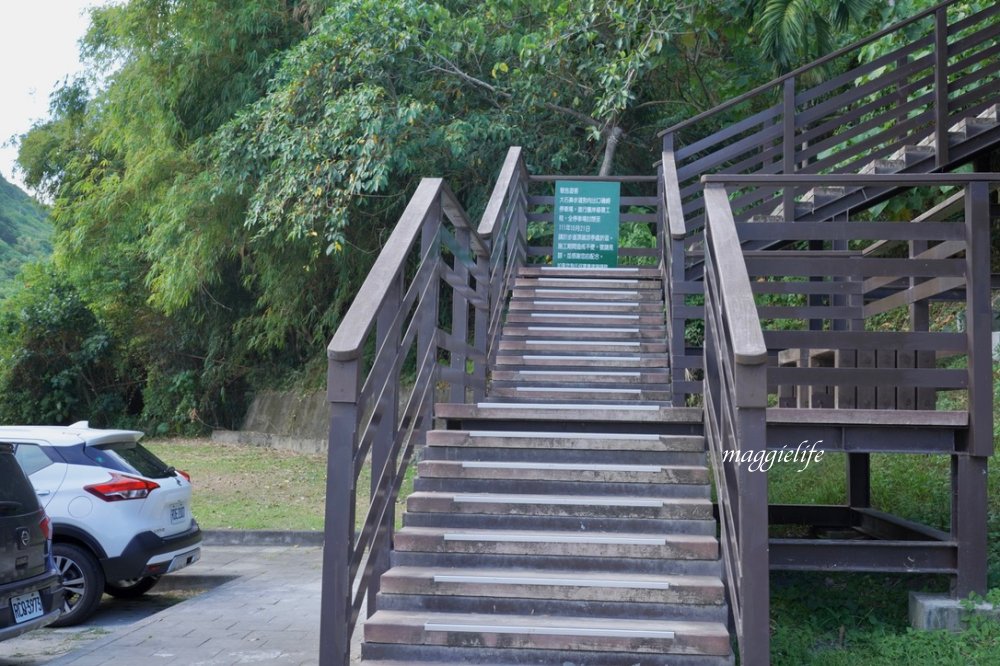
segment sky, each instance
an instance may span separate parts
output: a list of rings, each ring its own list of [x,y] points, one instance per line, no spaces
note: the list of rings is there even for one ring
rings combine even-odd
[[[78,41],[85,33],[88,24],[87,7],[107,4],[102,0],[0,0],[0,134],[0,173],[6,179],[23,187],[21,176],[12,172],[18,149],[9,145],[9,139],[25,133],[35,121],[47,119],[49,94],[65,77],[83,70],[78,58]]]

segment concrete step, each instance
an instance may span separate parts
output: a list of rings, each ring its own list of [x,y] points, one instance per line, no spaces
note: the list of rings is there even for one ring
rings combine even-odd
[[[486,478],[471,476],[457,477],[419,477],[414,480],[414,489],[418,491],[478,494],[484,493],[513,494],[591,495],[690,498],[706,498],[710,496],[710,488],[707,484],[685,483],[644,484],[635,482],[583,481],[565,481],[546,479],[514,478]]]
[[[662,316],[665,307],[661,301],[615,301],[573,298],[544,298],[536,299],[532,298],[512,299],[509,304],[509,312],[545,312],[598,313],[656,313]]]
[[[686,559],[651,557],[617,557],[599,558],[574,552],[561,556],[533,553],[514,553],[492,552],[489,548],[478,552],[434,552],[415,550],[403,550],[397,548],[391,552],[391,566],[398,566],[475,568],[480,567],[507,568],[526,568],[542,570],[568,570],[666,574],[677,575],[722,576],[721,560],[715,559]],[[402,528],[410,530],[426,528]]]
[[[626,370],[495,370],[492,374],[493,382],[515,382],[519,384],[555,384],[573,386],[578,384],[591,385],[629,385],[668,384],[670,379],[669,372],[645,372]]]
[[[876,159],[864,166],[859,172],[861,174],[889,174],[896,173],[906,168],[907,164],[905,159]]]
[[[719,623],[709,623],[580,617],[543,617],[527,615],[455,614],[396,611],[378,611],[364,623],[365,643],[398,643],[441,646],[480,646],[501,649],[534,649],[580,651],[625,651],[635,654],[696,654],[726,656],[730,654],[729,634],[725,626]]]
[[[917,163],[934,156],[935,152],[934,146],[912,145],[905,145],[891,154],[889,159],[895,161],[899,160],[904,162],[907,168]]]
[[[577,616],[647,619],[681,619],[688,621],[727,623],[728,618],[728,605],[724,603],[640,603],[610,600],[587,600],[532,598],[529,603],[524,599],[495,596],[424,595],[391,593],[379,593],[376,606],[380,610],[421,611],[453,613],[521,614],[528,612],[540,616]]]
[[[491,666],[535,665],[610,666],[720,666],[733,666],[734,655],[722,656],[663,654],[647,654],[637,655],[625,652],[549,650],[537,649],[523,649],[499,651],[490,647],[477,647],[391,644],[379,643],[362,643],[362,655],[365,664],[378,664],[424,666],[446,663],[452,666],[456,664],[487,664]]]
[[[681,451],[700,452],[704,451],[704,438],[700,436],[614,433],[476,430],[472,431],[452,430],[434,430],[427,434],[427,447],[445,446],[449,447],[531,449],[635,451],[664,452]]]
[[[512,555],[530,555],[546,557],[667,559],[686,560],[716,560],[718,556],[718,543],[715,537],[702,535],[652,534],[608,532],[587,533],[560,531],[546,531],[403,527],[394,536],[395,550],[431,553],[446,553]]]
[[[473,596],[483,597],[636,603],[723,605],[726,600],[722,579],[710,577],[566,571],[539,571],[530,569],[438,568],[394,567],[382,576],[380,589],[384,594]]]
[[[673,395],[668,386],[664,386],[662,390],[635,388],[607,388],[576,386],[571,387],[559,386],[507,386],[494,384],[488,393],[491,398],[506,398],[513,401],[526,402],[546,401],[562,403],[568,400],[603,401],[627,404],[635,400],[669,402]]]
[[[599,517],[611,514],[620,518],[682,520],[707,520],[712,518],[712,502],[707,498],[648,497],[635,496],[523,494],[436,492],[417,491],[407,498],[407,512],[446,512],[454,514],[483,515],[517,515],[552,516],[576,518]]]
[[[702,466],[678,466],[619,464],[523,462],[501,461],[456,461],[424,460],[418,463],[418,474],[421,479],[443,478],[454,479],[477,479],[590,483],[680,484],[705,484],[709,482],[708,469]]]
[[[523,288],[539,289],[552,288],[587,289],[625,289],[630,290],[657,289],[662,290],[662,282],[658,279],[641,279],[621,276],[612,278],[565,276],[542,276],[538,277],[519,277],[515,279],[514,288]]]
[[[540,287],[515,287],[512,292],[512,298],[516,299],[551,300],[570,300],[618,302],[662,302],[663,294],[661,290],[628,288],[628,289],[593,288],[589,289],[577,288]]]
[[[505,460],[574,463],[685,465],[706,466],[706,453],[700,437],[677,437],[681,441],[661,443],[655,434],[645,435],[649,440],[621,440],[606,442],[596,437],[592,439],[578,437],[554,438],[545,436],[555,433],[526,433],[526,437],[468,437],[460,431],[431,431],[444,433],[424,448],[422,460],[481,461],[501,461]],[[481,431],[482,435],[489,435],[491,431]],[[571,445],[579,442],[579,447]]]
[[[664,354],[618,354],[603,352],[589,352],[541,354],[537,353],[516,353],[501,351],[497,356],[496,364],[498,368],[518,367],[529,368],[549,367],[558,370],[573,370],[627,368],[668,368],[670,359]]]
[[[653,534],[671,533],[680,535],[685,534],[712,536],[716,535],[716,523],[714,519],[696,520],[668,520],[624,518],[617,517],[614,510],[609,508],[601,515],[590,517],[495,514],[462,514],[435,512],[420,513],[407,511],[403,517],[403,526],[457,529],[495,529],[525,531],[608,532],[619,532]]]
[[[658,268],[630,267],[604,268],[560,267],[546,265],[544,266],[534,265],[532,266],[522,266],[518,271],[518,277],[556,277],[608,279],[614,279],[624,277],[633,278],[660,279],[662,276]]]
[[[504,328],[502,334],[504,340],[520,339],[552,339],[576,341],[581,340],[663,340],[666,334],[666,327],[661,325],[657,326],[582,326],[578,323],[574,325],[536,325],[520,326],[508,324]]]
[[[564,423],[615,422],[615,433],[629,425],[653,423],[662,428],[671,424],[700,426],[702,419],[702,409],[697,407],[676,407],[658,404],[637,404],[622,406],[580,403],[528,405],[521,403],[507,403],[492,401],[483,401],[476,403],[437,403],[434,414],[439,418],[476,423],[490,422],[531,421],[558,422]],[[478,426],[470,429],[484,429]]]
[[[564,326],[595,325],[618,327],[625,326],[662,326],[664,322],[664,317],[662,313],[578,313],[574,312],[516,311],[508,314],[506,324],[541,325],[560,325]]]
[[[499,351],[520,351],[535,354],[578,353],[588,352],[633,354],[637,353],[648,354],[666,354],[666,342],[641,341],[634,339],[602,340],[569,340],[554,338],[533,337],[526,339],[501,339],[499,346]]]

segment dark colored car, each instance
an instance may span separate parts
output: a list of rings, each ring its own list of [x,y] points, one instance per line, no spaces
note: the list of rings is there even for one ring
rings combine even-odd
[[[50,521],[41,507],[31,484],[24,474],[14,456],[14,448],[10,445],[0,443],[0,641],[49,624],[58,619],[63,601],[63,593],[59,574],[55,567],[51,549],[52,526]]]

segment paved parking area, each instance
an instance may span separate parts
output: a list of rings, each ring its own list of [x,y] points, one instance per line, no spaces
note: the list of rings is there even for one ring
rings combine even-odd
[[[11,651],[18,648],[9,641],[0,647],[0,664],[71,666],[183,664],[193,666],[226,666],[232,664],[316,664],[318,660],[322,548],[314,546],[227,546],[205,545],[201,562],[160,582],[166,592],[190,596],[150,615],[136,621],[109,626],[101,625],[97,636],[85,634],[95,630],[91,624],[78,630],[80,646],[70,642],[71,651],[50,660],[15,660]]]

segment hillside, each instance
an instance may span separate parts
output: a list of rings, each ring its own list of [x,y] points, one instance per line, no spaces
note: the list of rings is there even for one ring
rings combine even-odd
[[[51,239],[52,229],[45,209],[21,189],[0,176],[0,297],[6,295],[13,286],[13,280],[23,263],[51,254]]]

